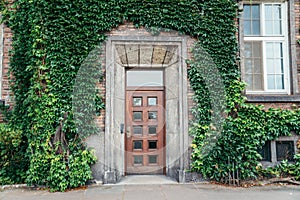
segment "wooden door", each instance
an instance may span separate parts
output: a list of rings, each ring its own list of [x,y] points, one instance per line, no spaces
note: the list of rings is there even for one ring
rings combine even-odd
[[[164,123],[165,125],[164,108],[164,92],[160,86],[156,88],[152,88],[152,90],[126,91],[126,121],[125,126],[126,130],[125,133],[126,169],[126,174],[165,174],[165,130]]]

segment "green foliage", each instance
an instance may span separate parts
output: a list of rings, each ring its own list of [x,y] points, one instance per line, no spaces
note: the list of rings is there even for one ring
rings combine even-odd
[[[63,156],[61,155],[56,155],[58,156],[54,156],[54,157],[51,161],[50,169],[49,174],[47,178],[49,182],[49,185],[51,189],[51,191],[64,191],[68,188],[67,171],[67,164],[63,158]]]
[[[296,179],[294,180],[300,180],[300,154],[296,154],[294,157],[294,163],[291,163],[286,160],[284,160],[280,163],[274,167],[262,168],[260,165],[258,168],[258,173],[260,177],[265,178],[263,177],[272,178],[293,177]]]
[[[188,73],[191,86],[195,93],[194,100],[196,105],[192,111],[195,117],[189,133],[194,136],[192,160],[193,169],[212,179],[222,181],[231,170],[239,169],[243,179],[256,176],[259,157],[257,150],[268,140],[274,139],[281,135],[288,135],[293,130],[298,133],[299,125],[299,111],[265,110],[261,107],[245,104],[245,98],[241,93],[246,85],[241,82],[237,61],[236,18],[238,10],[235,0],[142,0],[121,0],[115,1],[81,0],[72,1],[68,0],[15,0],[11,6],[5,3],[1,5],[3,20],[13,31],[13,49],[10,63],[12,90],[14,94],[15,105],[8,123],[21,130],[27,151],[21,151],[29,161],[24,162],[28,169],[26,175],[26,183],[36,185],[48,185],[54,191],[82,185],[91,177],[90,166],[96,160],[91,152],[86,150],[83,140],[88,136],[98,131],[93,121],[95,114],[99,114],[104,105],[100,90],[94,87],[101,81],[101,44],[106,38],[105,33],[120,24],[125,20],[133,22],[136,27],[143,26],[153,34],[157,34],[161,31],[176,30],[183,34],[188,34],[199,40],[193,50],[193,59],[188,62],[190,68]],[[21,173],[16,173],[20,181],[25,175]],[[6,182],[15,182],[18,178],[11,178]]]
[[[32,185],[46,185],[50,187],[51,191],[64,191],[69,188],[73,188],[87,184],[86,181],[92,178],[92,174],[91,170],[90,165],[96,163],[96,158],[93,151],[81,148],[81,145],[75,144],[78,142],[70,144],[70,148],[71,152],[70,155],[66,154],[57,154],[53,153],[50,149],[45,153],[37,153],[31,157],[29,170],[27,172],[27,184]]]
[[[195,98],[198,103],[192,112],[196,115],[195,120],[190,129],[190,133],[194,136],[192,157],[193,161],[192,166],[193,170],[200,172],[207,178],[224,182],[228,178],[229,174],[238,171],[241,179],[256,179],[260,173],[259,168],[261,157],[258,151],[264,144],[267,140],[273,140],[281,136],[288,136],[292,132],[299,133],[299,127],[300,123],[299,118],[300,114],[299,110],[264,109],[264,107],[245,103],[246,98],[242,95],[241,91],[244,91],[245,83],[241,82],[237,79],[232,81],[225,89],[226,93],[226,108],[223,113],[224,119],[212,118],[210,113],[212,104],[220,103],[211,98],[212,95],[208,93],[207,81],[202,83],[193,77],[196,75],[194,68],[190,72],[191,80],[191,86],[197,91],[199,86],[201,92],[195,92]],[[293,164],[289,164],[288,167],[299,165],[299,159]],[[219,123],[223,124],[221,128],[217,129],[215,125]],[[214,141],[210,140],[214,137]]]
[[[47,180],[52,191],[64,191],[68,188],[72,188],[85,185],[87,180],[92,179],[92,173],[90,167],[90,165],[95,163],[96,159],[92,152],[87,150],[80,150],[76,152],[69,156],[69,160],[67,160],[61,155],[57,155],[52,158],[49,172],[48,172]]]
[[[287,110],[273,109],[265,110],[263,107],[245,103],[246,98],[242,93],[245,89],[245,83],[240,81],[239,69],[236,63],[238,59],[236,55],[238,49],[236,35],[237,28],[234,20],[238,11],[234,1],[205,1],[200,3],[203,14],[200,18],[203,27],[198,29],[199,36],[199,41],[195,46],[193,50],[193,60],[189,61],[189,78],[191,86],[195,93],[194,98],[196,105],[192,110],[194,119],[190,127],[190,133],[194,138],[192,146],[193,150],[192,157],[192,169],[200,173],[205,177],[214,180],[224,182],[234,172],[239,172],[240,179],[252,179],[258,177],[259,162],[262,157],[257,153],[267,140],[272,140],[282,136],[290,135],[292,131],[299,135],[300,110]],[[281,165],[281,167],[288,169],[299,165],[299,159],[293,164]],[[218,75],[222,77],[223,84],[220,84],[220,79]]]
[[[26,148],[24,138],[20,130],[15,130],[6,124],[0,124],[0,185],[10,184],[15,183],[21,183],[24,181],[27,168],[28,168],[27,163],[28,163],[27,159],[24,155]]]
[[[101,79],[101,67],[94,57],[89,60],[85,60],[91,51],[97,47],[105,38],[104,32],[116,26],[121,20],[118,14],[114,14],[115,6],[119,3],[108,3],[101,1],[73,1],[65,0],[45,1],[41,0],[35,1],[16,0],[12,5],[4,5],[3,16],[4,22],[13,30],[13,48],[10,64],[10,69],[12,73],[11,84],[14,95],[15,105],[9,123],[21,129],[26,137],[27,145],[26,155],[29,159],[26,180],[28,184],[40,185],[41,184],[50,186],[54,190],[63,190],[67,187],[75,187],[81,185],[91,178],[90,169],[85,163],[91,164],[89,156],[82,156],[74,162],[83,167],[74,178],[63,179],[61,175],[66,173],[61,169],[65,166],[69,169],[72,162],[66,163],[62,162],[62,157],[67,161],[74,160],[74,155],[81,155],[79,150],[71,150],[70,144],[75,141],[79,149],[86,148],[82,141],[97,130],[93,122],[93,116],[103,108],[103,104],[100,91],[95,89],[96,81]],[[76,84],[78,71],[85,71],[92,73],[94,77],[86,77],[80,85]],[[80,91],[82,95],[75,108],[85,108],[81,110],[73,110],[74,90]]]
[[[81,186],[85,184],[85,181],[82,180],[88,180],[92,178],[92,175],[90,167],[91,164],[95,163],[96,159],[92,151],[85,150],[81,150],[71,156],[70,157],[68,174],[70,181],[69,180],[70,187],[76,187],[79,185]]]
[[[209,153],[204,156],[202,151],[204,143],[204,135],[208,134],[210,130],[209,128],[201,133],[199,132],[195,132],[195,127],[192,129],[195,136],[194,143],[194,152],[192,156],[194,161],[193,168],[209,178],[219,181],[224,180],[230,172],[239,170],[241,179],[256,178],[259,173],[258,171],[259,162],[261,158],[257,151],[261,148],[266,141],[275,139],[281,136],[286,136],[290,135],[292,131],[299,129],[299,111],[292,111],[275,109],[265,110],[261,107],[248,104],[244,104],[244,106],[238,109],[237,116],[236,117],[228,116],[223,125],[223,132],[221,133],[217,143]],[[294,166],[299,165],[299,159],[294,164],[290,164],[290,166]]]
[[[45,153],[44,151],[38,151],[35,153],[30,155],[30,165],[28,170],[27,173],[26,181],[28,185],[47,185],[47,178],[48,178],[51,165],[51,161],[53,157],[53,155]]]

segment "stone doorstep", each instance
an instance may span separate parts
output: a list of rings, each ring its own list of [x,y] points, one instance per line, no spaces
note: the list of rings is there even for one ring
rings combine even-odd
[[[166,176],[160,175],[129,175],[131,176],[126,176],[122,178],[120,182],[115,185],[149,185],[157,184],[155,185],[168,184],[178,184],[178,182],[176,180]]]

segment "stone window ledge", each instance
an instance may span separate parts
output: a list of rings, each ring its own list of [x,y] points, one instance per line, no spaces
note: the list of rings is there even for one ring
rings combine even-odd
[[[284,102],[289,103],[300,103],[300,95],[246,95],[247,99],[247,102],[258,102],[275,103],[280,103]]]

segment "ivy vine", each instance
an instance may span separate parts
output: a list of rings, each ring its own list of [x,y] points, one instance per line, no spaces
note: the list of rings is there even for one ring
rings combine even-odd
[[[2,8],[3,21],[13,30],[13,49],[10,60],[11,80],[11,88],[14,94],[15,105],[8,123],[24,138],[22,152],[25,158],[24,169],[17,173],[18,178],[13,177],[11,172],[3,173],[10,182],[25,182],[32,185],[47,185],[54,191],[63,191],[68,188],[77,187],[84,184],[91,176],[90,165],[95,162],[95,155],[84,145],[84,138],[98,131],[93,123],[93,115],[103,108],[100,91],[95,88],[96,83],[101,81],[101,61],[98,57],[101,43],[105,41],[107,32],[126,21],[133,22],[136,27],[142,26],[154,32],[158,32],[160,28],[176,30],[183,34],[187,34],[199,40],[193,50],[193,59],[189,61],[189,77],[196,105],[193,109],[194,119],[189,132],[193,137],[192,169],[211,179],[221,181],[234,169],[240,169],[242,179],[257,177],[258,172],[257,168],[260,157],[257,151],[267,140],[271,140],[283,135],[288,135],[293,131],[298,134],[299,124],[299,111],[274,109],[266,110],[261,107],[245,103],[245,98],[242,94],[245,84],[241,82],[237,61],[238,47],[236,37],[237,26],[235,22],[238,10],[236,0],[126,0],[110,1],[88,0],[52,0],[14,0],[14,2],[4,1]],[[225,101],[219,101],[208,89],[215,81],[214,76],[208,77],[203,76],[204,70],[208,75],[211,69],[203,64],[202,60],[206,58],[207,54],[216,66],[222,79],[226,96]],[[212,104],[218,104],[221,116],[212,120]],[[212,135],[216,134],[220,135],[206,154],[203,153],[210,141]],[[78,73],[93,74],[90,78],[76,82]],[[236,164],[228,166],[228,160]],[[83,65],[85,70],[79,71]],[[74,90],[78,95],[74,97]],[[91,108],[87,110],[79,108]]]

